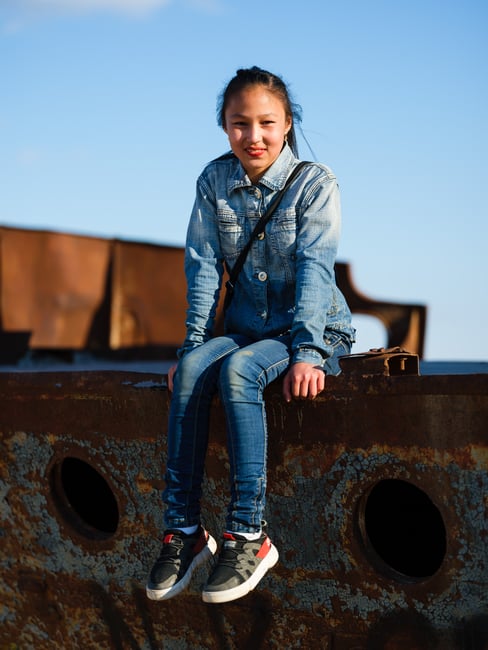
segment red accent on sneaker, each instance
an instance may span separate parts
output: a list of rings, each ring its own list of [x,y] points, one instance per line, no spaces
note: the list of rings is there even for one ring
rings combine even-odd
[[[168,533],[164,538],[163,540],[163,544],[167,544],[171,543],[172,540],[174,535],[172,533]]]
[[[224,539],[229,540],[235,541],[235,537],[231,533],[227,532],[224,532],[223,535]]]
[[[258,558],[263,559],[268,553],[271,547],[271,540],[267,537],[266,537],[261,547],[256,556]]]
[[[199,537],[193,549],[193,552],[196,556],[207,544],[209,535],[207,531],[205,529],[203,532]]]

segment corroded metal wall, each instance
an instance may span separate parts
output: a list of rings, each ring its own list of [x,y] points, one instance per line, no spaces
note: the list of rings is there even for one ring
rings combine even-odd
[[[270,533],[280,552],[280,561],[254,592],[237,602],[217,606],[204,604],[198,594],[205,572],[198,573],[186,595],[160,604],[146,600],[143,587],[146,575],[159,549],[161,468],[165,455],[165,433],[168,397],[163,375],[124,372],[0,373],[1,509],[0,647],[28,649],[125,648],[173,649],[322,648],[333,650],[486,648],[488,612],[488,438],[488,375],[453,376],[342,376],[328,378],[330,391],[312,403],[284,404],[277,385],[268,388],[269,456],[268,520]],[[227,460],[221,407],[215,402],[205,490],[206,526],[219,537],[227,498]]]

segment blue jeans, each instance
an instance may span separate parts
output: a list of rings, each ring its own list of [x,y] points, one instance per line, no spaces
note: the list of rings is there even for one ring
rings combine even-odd
[[[290,335],[284,335],[276,338],[254,341],[242,335],[227,335],[212,339],[188,353],[180,360],[174,379],[174,387],[169,416],[168,431],[168,454],[163,499],[166,505],[165,524],[167,528],[191,526],[200,523],[200,505],[205,458],[208,442],[210,408],[213,396],[218,392],[225,412],[226,420],[231,492],[226,521],[227,530],[234,532],[258,532],[261,528],[265,503],[266,480],[267,436],[266,415],[263,394],[265,387],[287,371],[290,361]],[[341,336],[328,332],[328,339],[334,339],[334,355],[326,360],[324,371],[328,374],[339,374],[338,357],[351,351],[349,345]]]

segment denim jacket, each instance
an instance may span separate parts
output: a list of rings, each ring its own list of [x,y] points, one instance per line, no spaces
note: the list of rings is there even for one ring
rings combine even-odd
[[[263,234],[253,244],[237,280],[232,301],[226,313],[224,327],[226,332],[243,334],[255,340],[291,334],[292,362],[304,361],[321,365],[332,353],[332,346],[339,338],[351,344],[354,339],[350,310],[335,282],[334,267],[340,231],[340,200],[336,178],[330,169],[321,164],[310,163],[298,175],[286,192]],[[236,157],[232,155],[224,156],[209,163],[197,180],[196,197],[187,233],[185,267],[188,291],[187,332],[179,357],[208,340],[212,334],[225,265],[230,269],[248,240],[255,225],[298,162],[286,144],[278,158],[255,185],[250,180]]]

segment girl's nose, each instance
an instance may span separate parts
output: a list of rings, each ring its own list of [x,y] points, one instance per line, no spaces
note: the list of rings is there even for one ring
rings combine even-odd
[[[261,131],[259,127],[260,126],[254,126],[250,128],[249,135],[250,142],[253,144],[259,142],[261,139]]]

